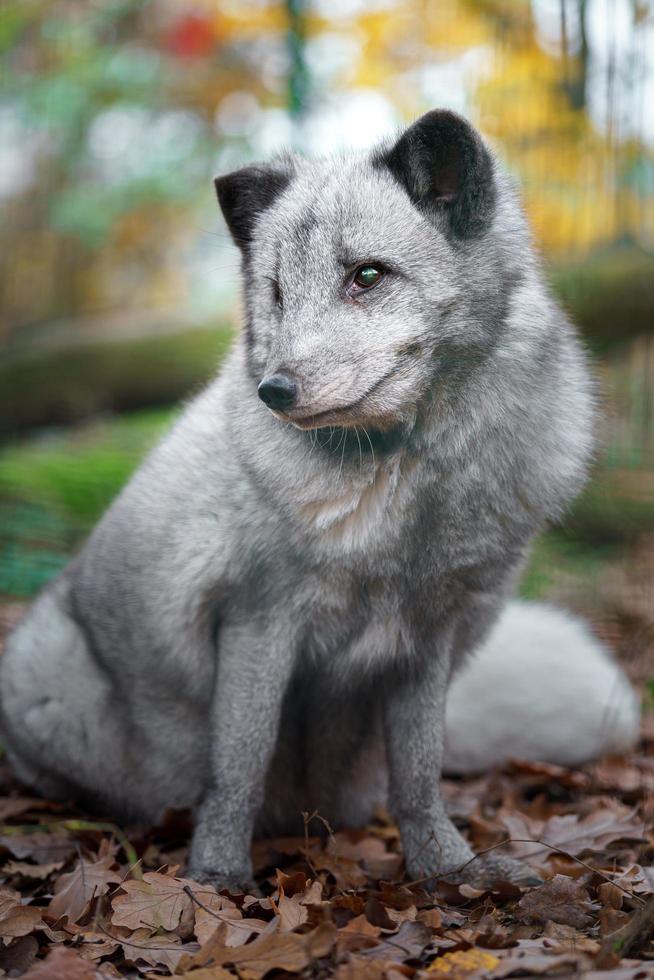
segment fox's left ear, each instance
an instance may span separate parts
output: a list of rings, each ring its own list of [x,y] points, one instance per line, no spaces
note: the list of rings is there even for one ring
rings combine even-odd
[[[214,183],[219,203],[234,242],[243,252],[247,251],[251,242],[256,222],[262,213],[269,208],[289,184],[293,174],[291,159],[284,158],[269,164],[254,164],[215,178]]]
[[[428,212],[446,214],[450,231],[458,238],[470,238],[482,234],[490,224],[494,215],[496,194],[492,158],[476,130],[462,117],[448,110],[433,110],[423,116],[407,129],[391,148],[380,152],[374,159],[374,164],[387,167],[405,189],[415,204]]]

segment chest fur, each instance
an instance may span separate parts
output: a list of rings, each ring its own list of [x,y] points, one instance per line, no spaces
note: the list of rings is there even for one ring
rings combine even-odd
[[[403,458],[395,458],[357,474],[356,478],[342,481],[313,495],[299,506],[300,523],[315,542],[318,549],[328,554],[359,555],[393,545],[405,531],[407,519],[411,514],[411,502],[415,492],[415,487],[410,477],[415,465]]]

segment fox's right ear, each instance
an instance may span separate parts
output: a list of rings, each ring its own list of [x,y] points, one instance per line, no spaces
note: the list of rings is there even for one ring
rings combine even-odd
[[[271,206],[275,200],[288,186],[293,174],[291,161],[287,159],[270,164],[254,164],[215,178],[214,183],[219,203],[234,242],[242,250],[246,252],[251,242],[255,223],[260,214]]]
[[[483,234],[493,220],[496,192],[492,157],[480,136],[471,124],[461,116],[448,110],[433,110],[424,115],[405,131],[392,147],[378,153],[373,159],[375,165],[386,167],[404,188],[415,205],[427,213],[443,215],[454,238],[464,239]]]

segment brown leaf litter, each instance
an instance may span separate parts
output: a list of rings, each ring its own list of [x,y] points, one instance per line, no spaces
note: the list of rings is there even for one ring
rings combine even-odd
[[[361,831],[256,842],[252,852],[261,895],[228,895],[183,876],[190,825],[188,814],[172,814],[157,828],[116,827],[74,810],[21,793],[5,766],[0,829],[0,975],[73,980],[178,976],[194,980],[285,978],[481,980],[518,976],[630,980],[654,979],[654,833],[649,791],[654,767],[654,741],[647,738],[631,758],[606,760],[578,770],[516,760],[482,778],[445,781],[446,796],[459,825],[478,851],[504,846],[542,873],[544,884],[527,890],[505,883],[487,891],[441,881],[432,895],[422,885],[403,882],[399,834],[383,814]]]

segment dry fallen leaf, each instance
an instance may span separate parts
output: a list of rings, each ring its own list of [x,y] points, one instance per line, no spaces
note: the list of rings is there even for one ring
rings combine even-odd
[[[115,859],[113,854],[104,854],[97,860],[92,862],[81,858],[72,872],[61,875],[57,880],[54,889],[55,893],[48,907],[48,914],[54,921],[66,915],[70,922],[77,922],[88,910],[92,900],[107,893],[111,885],[121,884],[123,877],[115,868]]]
[[[189,974],[184,973],[180,976],[186,977],[190,980],[234,980],[234,973],[227,969],[217,966],[212,966],[205,968],[201,968]]]
[[[75,854],[75,843],[72,837],[65,831],[36,831],[32,833],[8,834],[0,835],[0,845],[10,851],[13,856],[19,859],[29,858],[38,864],[50,863],[67,860]]]
[[[83,929],[76,933],[76,948],[82,958],[92,962],[100,961],[104,957],[110,956],[119,948],[120,944],[118,940],[110,938],[104,933],[98,933],[91,928],[87,930]]]
[[[188,944],[182,945],[178,937],[174,937],[159,935],[152,936],[148,928],[134,930],[131,935],[120,940],[120,944],[126,959],[133,963],[143,962],[153,967],[164,966],[172,973],[176,970],[182,957],[197,951],[197,944]]]
[[[18,875],[24,878],[30,878],[43,880],[59,870],[64,866],[64,862],[60,861],[43,864],[32,864],[22,861],[8,861],[3,868],[3,873],[8,876]]]
[[[561,875],[556,875],[551,879],[524,894],[517,905],[516,912],[526,919],[542,923],[553,922],[561,923],[578,928],[588,927],[593,922],[593,914],[597,906],[590,901],[586,888],[578,882]]]
[[[611,843],[621,840],[642,840],[644,828],[642,818],[631,808],[616,804],[611,807],[605,805],[582,819],[575,813],[556,815],[545,821],[536,820],[518,811],[503,811],[499,818],[511,837],[511,850],[516,856],[524,858],[536,858],[541,862],[546,861],[551,851],[546,845],[552,845],[574,856],[587,852],[600,852]],[[531,841],[542,841],[543,843],[531,843]]]
[[[423,923],[415,921],[405,921],[401,926],[398,932],[386,937],[376,946],[366,951],[363,955],[373,958],[379,958],[397,962],[401,962],[406,959],[413,959],[418,958],[431,939],[431,932]]]
[[[383,840],[363,834],[359,835],[359,840],[352,840],[346,833],[338,833],[329,844],[329,852],[340,858],[361,863],[373,879],[385,878],[389,879],[396,878],[399,874],[402,862],[402,855],[388,851]]]
[[[400,972],[397,963],[389,960],[365,958],[361,955],[353,955],[344,963],[339,966],[334,976],[336,980],[400,980],[411,973]]]
[[[309,916],[308,907],[312,905],[320,904],[322,900],[322,887],[319,881],[305,881],[302,891],[296,890],[288,896],[285,891],[285,883],[288,888],[290,881],[295,887],[297,883],[291,879],[283,880],[286,876],[278,875],[278,884],[279,896],[277,900],[275,910],[279,917],[281,930],[286,931],[294,929],[308,921]]]
[[[203,887],[192,881],[175,877],[157,872],[146,872],[141,880],[124,881],[120,887],[125,894],[120,894],[113,898],[112,903],[113,910],[112,921],[114,925],[136,930],[142,927],[148,927],[153,932],[160,928],[171,932],[179,926],[183,916],[193,914],[192,898],[184,891],[185,887],[201,891]]]
[[[33,810],[53,809],[52,804],[38,797],[32,797],[20,796],[18,797],[6,797],[0,801],[0,822],[4,823],[6,821]]]
[[[382,931],[380,927],[372,924],[364,914],[353,917],[343,928],[339,929],[338,936],[339,941],[343,939],[347,949],[351,950],[356,948],[356,942],[353,944],[353,937],[357,937],[357,941],[364,940],[365,946],[371,938],[376,939],[380,936]]]
[[[24,975],[34,962],[39,950],[39,942],[34,936],[28,935],[14,940],[9,946],[0,946],[0,971],[4,971],[1,975],[5,975],[18,977]]]
[[[211,966],[235,965],[242,980],[258,980],[271,970],[284,970],[291,973],[299,973],[313,961],[328,954],[335,944],[336,929],[326,923],[308,933],[301,934],[279,931],[277,919],[273,921],[259,937],[249,944],[235,948],[222,947],[215,945],[211,951]],[[185,961],[183,965],[186,970],[196,964],[203,967],[207,965],[207,949],[205,948],[189,962]],[[182,974],[192,980],[195,973],[191,972]]]
[[[0,936],[5,943],[11,939],[28,935],[43,924],[40,909],[34,906],[22,904],[20,893],[0,885]]]
[[[202,902],[202,907],[196,903],[194,933],[201,947],[208,943],[219,927],[223,926],[221,943],[226,946],[233,947],[244,945],[253,935],[261,933],[268,924],[261,919],[244,917],[241,911],[232,900],[207,887],[198,885],[191,889],[192,895]]]
[[[22,980],[101,980],[93,965],[84,960],[73,949],[62,946],[53,946],[49,951],[45,959],[37,962],[24,974]]]

